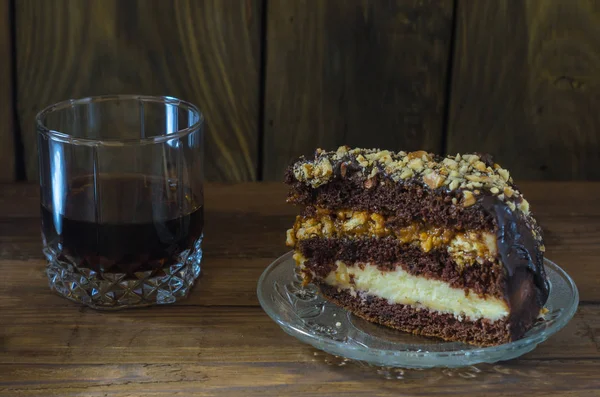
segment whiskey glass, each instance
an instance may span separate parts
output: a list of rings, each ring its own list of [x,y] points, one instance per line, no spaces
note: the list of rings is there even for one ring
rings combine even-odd
[[[203,116],[196,106],[176,98],[128,95],[92,97],[61,102],[48,107],[35,116],[38,139],[40,199],[43,251],[47,261],[47,274],[50,288],[61,296],[96,309],[115,309],[173,303],[188,296],[201,271],[203,228],[204,224],[203,175],[203,138],[205,125]]]

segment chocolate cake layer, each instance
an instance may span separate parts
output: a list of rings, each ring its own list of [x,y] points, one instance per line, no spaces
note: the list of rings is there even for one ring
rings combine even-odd
[[[300,240],[297,245],[297,250],[307,259],[304,265],[319,277],[324,278],[335,268],[335,261],[342,261],[347,263],[366,262],[376,264],[381,270],[390,271],[400,265],[408,274],[444,281],[454,288],[470,289],[482,296],[489,295],[505,299],[505,276],[503,267],[498,264],[487,263],[481,264],[475,263],[469,266],[459,267],[447,252],[442,250],[433,250],[426,253],[419,248],[408,244],[403,244],[392,238],[336,239],[326,239],[314,238],[306,240]]]
[[[523,197],[514,184],[509,172],[493,162],[491,156],[479,154],[467,154],[443,157],[422,151],[408,153],[374,149],[351,148],[343,146],[336,151],[316,150],[314,160],[301,157],[286,169],[285,182],[295,189],[303,185],[318,192],[318,188],[341,180],[358,192],[364,190],[374,193],[378,186],[391,184],[395,187],[406,187],[413,195],[415,186],[422,187],[425,192],[440,193],[451,197],[453,204],[467,208],[476,204],[481,195],[492,195],[508,205],[512,209],[529,216],[529,204]],[[376,201],[389,208],[403,205],[404,197],[387,197],[380,195]],[[306,190],[299,189],[296,196],[293,190],[290,195],[290,201],[304,204],[311,199]],[[353,197],[345,196],[341,190],[341,202],[352,201]],[[335,195],[330,195],[329,200],[336,200]]]
[[[342,180],[334,180],[327,184],[314,188],[305,184],[288,179],[291,187],[288,197],[288,201],[295,204],[308,206],[304,215],[310,215],[314,206],[333,210],[342,208],[351,210],[370,211],[379,213],[387,218],[387,224],[393,227],[403,227],[419,221],[446,228],[452,228],[458,230],[495,230],[493,215],[482,211],[481,207],[477,205],[466,207],[453,204],[452,199],[460,196],[459,192],[451,193],[446,193],[442,191],[433,192],[415,183],[396,184],[391,182],[381,184],[377,183],[369,189],[364,188],[362,179],[358,177]]]
[[[486,319],[481,319],[474,321],[464,319],[460,321],[452,315],[434,312],[400,304],[389,304],[386,300],[371,296],[353,296],[348,292],[323,284],[317,283],[318,288],[327,299],[343,307],[366,320],[404,331],[425,336],[433,336],[452,341],[460,341],[480,345],[497,345],[521,338],[526,331],[533,325],[535,318],[525,321],[513,321],[509,318],[492,322]]]

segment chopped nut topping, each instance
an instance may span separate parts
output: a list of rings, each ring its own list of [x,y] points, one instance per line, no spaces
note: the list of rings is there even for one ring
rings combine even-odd
[[[468,207],[474,204],[475,204],[476,200],[472,192],[468,191],[463,191],[463,196],[464,200],[463,201],[463,205],[464,207]]]
[[[450,190],[452,191],[458,188],[460,183],[459,180],[455,179],[449,185]]]
[[[426,175],[423,179],[426,184],[432,189],[435,189],[443,185],[444,182],[446,178],[443,176],[435,172],[430,172],[430,173]]]
[[[424,151],[420,150],[420,151],[409,152],[407,156],[409,160],[418,159],[416,158],[422,159],[425,155],[428,159],[428,153]]]
[[[452,170],[456,170],[458,166],[458,162],[453,159],[449,158],[445,158],[442,162],[443,164]]]
[[[410,179],[420,182],[424,186],[430,189],[444,188],[449,190],[466,192],[461,202],[465,206],[474,205],[475,196],[490,194],[518,209],[525,214],[529,214],[529,205],[515,188],[508,170],[502,168],[497,164],[488,167],[478,154],[459,154],[442,158],[421,150],[408,153],[404,152],[394,152],[386,150],[350,148],[343,146],[332,152],[316,150],[314,160],[301,159],[292,166],[292,172],[295,179],[315,188],[327,183],[337,178],[358,178],[366,188],[370,189],[391,180],[397,183]]]
[[[529,204],[527,200],[523,199],[521,203],[520,202],[518,207],[523,213],[528,214],[529,214]]]
[[[404,169],[400,175],[401,180],[402,179],[406,179],[412,177],[414,174],[412,170],[407,168],[405,169]]]
[[[470,154],[466,154],[462,155],[462,158],[467,161],[469,165],[472,165],[479,160],[479,156],[478,155]]]
[[[482,182],[484,180],[481,176],[475,175],[467,175],[466,178],[467,180],[477,182]]]
[[[348,152],[349,147],[347,146],[340,146],[337,150],[336,155],[340,157],[345,156]]]
[[[361,166],[365,167],[369,165],[369,163],[366,159],[362,154],[359,154],[356,158],[358,162]]]
[[[481,162],[482,161],[477,161],[474,165],[475,168],[480,171],[485,171],[487,167],[486,167],[485,163]]]
[[[390,156],[390,152],[386,150],[382,151],[380,151],[373,153],[366,154],[366,158],[371,161],[379,161],[384,160],[387,158],[391,158]]]
[[[375,167],[374,166],[370,174],[369,175],[370,180],[372,178],[376,176],[374,175],[377,175],[379,171],[379,169]]]
[[[417,158],[410,160],[408,163],[408,167],[418,172],[422,170],[423,168],[423,162],[421,158]]]
[[[296,241],[295,234],[293,229],[288,229],[286,233],[286,245],[289,247],[294,247],[296,243]]]
[[[500,168],[498,168],[497,171],[500,176],[505,180],[503,181],[508,181],[509,179],[509,172],[507,170]]]

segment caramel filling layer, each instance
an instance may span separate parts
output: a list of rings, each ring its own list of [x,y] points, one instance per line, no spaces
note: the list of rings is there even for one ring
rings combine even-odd
[[[411,244],[418,245],[425,253],[435,249],[446,249],[459,265],[468,265],[476,262],[495,261],[497,252],[496,238],[494,234],[486,231],[466,231],[462,232],[432,226],[421,223],[415,223],[404,227],[396,228],[387,226],[385,217],[379,214],[365,211],[340,210],[335,212],[330,210],[318,209],[315,216],[311,217],[298,216],[292,229],[288,230],[286,244],[291,247],[295,247],[297,241],[313,238],[334,238],[393,237],[405,244]]]

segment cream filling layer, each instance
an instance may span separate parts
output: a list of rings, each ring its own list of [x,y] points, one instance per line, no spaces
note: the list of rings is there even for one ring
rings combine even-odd
[[[503,300],[493,297],[483,298],[470,289],[467,294],[463,289],[454,288],[444,282],[410,274],[399,267],[393,271],[381,271],[374,265],[367,263],[348,266],[340,261],[336,261],[337,268],[325,278],[324,282],[332,286],[348,290],[354,296],[363,296],[370,295],[385,299],[392,304],[403,304],[439,312],[453,314],[460,322],[465,318],[473,320],[484,318],[493,321],[499,320],[506,317],[510,313],[507,305]]]

